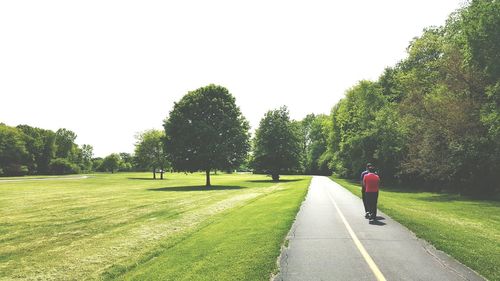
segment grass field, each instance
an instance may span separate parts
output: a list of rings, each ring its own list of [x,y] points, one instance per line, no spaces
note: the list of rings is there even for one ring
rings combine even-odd
[[[465,198],[458,195],[443,194],[424,192],[409,192],[405,190],[383,187],[382,185],[379,198],[379,209],[410,229],[418,236],[433,244],[436,248],[444,251],[490,280],[500,280],[500,201],[484,201]],[[333,177],[332,179],[357,195],[361,195],[359,183]]]
[[[238,175],[212,175],[212,186],[209,190],[199,185],[204,183],[204,174],[167,174],[165,180],[149,180],[150,173],[99,174],[83,179],[58,179],[12,182],[0,182],[0,280],[86,280],[91,279],[184,280],[269,280],[271,272],[276,271],[276,261],[280,248],[306,193],[311,178],[304,176],[285,176],[279,184],[271,183],[268,177],[248,174]]]

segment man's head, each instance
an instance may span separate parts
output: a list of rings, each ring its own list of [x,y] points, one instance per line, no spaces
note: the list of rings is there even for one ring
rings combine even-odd
[[[367,164],[366,166],[368,171],[371,172],[375,172],[375,166],[371,163],[367,163]]]

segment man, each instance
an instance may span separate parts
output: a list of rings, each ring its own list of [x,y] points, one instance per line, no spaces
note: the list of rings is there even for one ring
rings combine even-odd
[[[380,180],[379,176],[375,172],[374,167],[369,167],[368,173],[363,176],[363,181],[365,188],[365,195],[367,208],[369,213],[369,217],[370,221],[376,220],[377,210],[377,205],[379,190],[379,186]]]
[[[365,218],[369,219],[369,214],[368,207],[366,203],[365,186],[363,180],[365,175],[369,173],[369,169],[371,169],[375,170],[375,166],[373,164],[369,163],[367,163],[366,168],[366,170],[361,173],[360,182],[361,182],[362,190],[361,188],[362,200],[364,205],[365,213]]]

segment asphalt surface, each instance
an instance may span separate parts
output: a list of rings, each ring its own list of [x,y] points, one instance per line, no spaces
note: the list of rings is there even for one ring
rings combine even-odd
[[[312,181],[306,199],[303,203],[290,232],[288,247],[283,249],[280,259],[280,274],[273,280],[298,280],[302,281],[327,280],[435,280],[443,281],[450,280],[456,281],[465,280],[485,280],[473,271],[442,252],[435,249],[426,242],[418,238],[406,228],[379,211],[378,216],[378,223],[372,224],[363,216],[364,212],[361,199],[328,178],[315,176]]]

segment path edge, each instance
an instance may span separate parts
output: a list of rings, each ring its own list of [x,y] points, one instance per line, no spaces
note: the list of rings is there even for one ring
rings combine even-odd
[[[399,224],[409,232],[420,244],[429,255],[436,260],[445,268],[449,270],[454,272],[465,280],[470,281],[488,281],[488,279],[447,253],[443,251],[438,249],[432,244],[426,240],[418,236],[411,230],[407,227],[381,210],[377,208],[378,211],[395,222]],[[351,191],[329,177],[325,177],[337,184],[344,189],[354,196],[360,198],[355,194],[351,192]],[[275,281],[281,281],[280,279]]]
[[[307,192],[302,201],[289,231],[285,237],[282,244],[280,248],[280,254],[277,258],[276,262],[277,266],[276,272],[272,272],[270,276],[270,281],[284,281],[283,277],[282,264],[287,262],[288,256],[289,243],[291,239],[295,236],[295,232],[298,225],[297,220],[298,215],[302,210],[305,204],[306,200],[309,195],[310,189],[314,176],[312,176],[311,180],[307,188]]]

